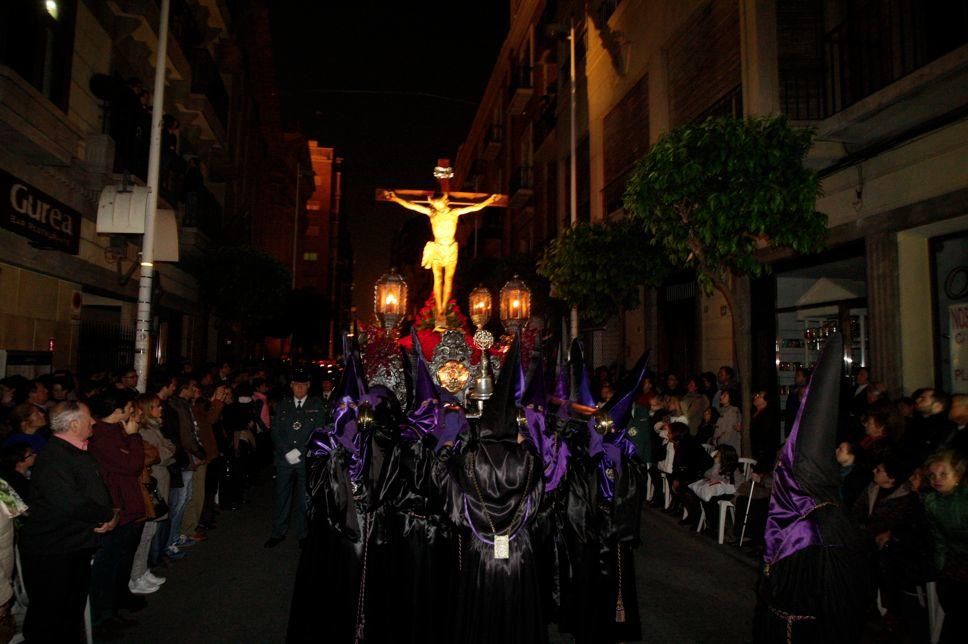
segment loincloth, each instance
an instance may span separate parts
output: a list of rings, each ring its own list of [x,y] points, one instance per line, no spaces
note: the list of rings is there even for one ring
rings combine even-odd
[[[432,268],[448,266],[455,266],[458,258],[458,245],[456,241],[446,244],[434,241],[430,241],[425,246],[423,253],[421,265],[425,268]]]

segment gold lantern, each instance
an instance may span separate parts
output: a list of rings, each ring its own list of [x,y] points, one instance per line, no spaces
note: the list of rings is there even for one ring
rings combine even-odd
[[[479,330],[490,320],[492,312],[492,298],[488,289],[481,285],[476,288],[470,293],[469,297],[470,319]]]
[[[384,326],[388,331],[396,326],[405,314],[407,303],[408,286],[404,278],[393,269],[381,276],[377,281],[374,288],[374,309]]]
[[[526,326],[531,316],[531,292],[527,285],[516,276],[502,287],[499,297],[499,310],[500,318],[506,330],[512,332]]]

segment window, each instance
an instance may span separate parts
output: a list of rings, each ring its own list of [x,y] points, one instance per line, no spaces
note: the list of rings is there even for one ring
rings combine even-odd
[[[318,252],[303,252],[303,261],[318,261]]]
[[[0,5],[0,63],[9,67],[48,98],[63,111],[67,112],[74,33],[76,0],[4,0]]]

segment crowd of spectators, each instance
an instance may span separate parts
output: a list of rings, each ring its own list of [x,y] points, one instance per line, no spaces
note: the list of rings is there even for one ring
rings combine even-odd
[[[22,632],[27,642],[74,642],[83,640],[83,614],[88,596],[96,639],[106,641],[122,637],[125,629],[138,623],[131,615],[147,605],[146,596],[165,591],[163,569],[184,558],[217,527],[217,513],[240,508],[259,466],[272,458],[268,427],[271,381],[265,369],[235,371],[228,363],[195,372],[187,365],[176,374],[158,371],[149,381],[146,393],[137,392],[138,374],[131,368],[110,376],[101,373],[80,382],[69,372],[61,371],[32,380],[13,375],[0,381],[0,614],[8,632],[13,628],[14,578],[19,571],[29,599]],[[14,547],[19,550],[22,570],[14,569]]]
[[[942,641],[962,641],[968,630],[964,608],[968,606],[968,450],[968,395],[949,395],[935,388],[918,389],[909,397],[889,398],[885,386],[870,380],[868,369],[862,367],[843,389],[835,457],[841,469],[841,505],[867,537],[872,578],[876,580],[876,594],[869,599],[873,618],[891,637],[921,641],[924,633],[924,588],[933,581],[946,616]],[[634,406],[629,432],[641,458],[648,463],[653,488],[650,504],[680,518],[690,529],[699,529],[702,518],[706,534],[716,537],[722,500],[735,508],[732,534],[723,535],[726,542],[739,543],[741,532],[756,553],[761,549],[774,468],[781,443],[777,397],[766,390],[753,390],[749,422],[743,420],[734,372],[725,366],[717,374],[707,373],[686,378],[682,389],[677,373],[646,377]],[[792,427],[811,373],[799,368],[782,416],[788,429]]]

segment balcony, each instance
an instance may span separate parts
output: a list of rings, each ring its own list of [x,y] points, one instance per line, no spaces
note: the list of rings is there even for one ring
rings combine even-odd
[[[957,109],[968,101],[968,3],[922,2],[918,0],[871,0],[846,14],[843,21],[824,35],[813,64],[780,65],[781,106],[793,120],[825,121],[818,127],[821,134],[863,143],[894,134]]]
[[[520,166],[515,168],[510,181],[510,188],[509,207],[514,208],[521,208],[529,202],[534,193],[534,185],[533,168],[530,166]]]
[[[534,145],[535,149],[540,148],[545,141],[555,131],[557,124],[557,97],[553,94],[549,94],[541,97],[539,101],[540,112],[534,123],[533,129],[534,133]]]
[[[503,126],[496,124],[492,124],[485,135],[484,144],[480,153],[480,158],[485,161],[494,161],[499,154],[504,141],[503,130]]]
[[[518,116],[525,114],[528,106],[534,94],[533,66],[528,65],[517,65],[512,68],[511,81],[509,88],[509,103],[508,110],[511,115]]]
[[[213,242],[221,241],[222,236],[222,208],[212,193],[202,186],[200,189],[185,193],[179,242],[180,254],[184,257],[202,257],[208,252]]]
[[[17,73],[8,67],[0,65],[0,144],[9,152],[28,162],[40,165],[69,165],[77,151],[82,134],[63,111]]]
[[[192,74],[190,89],[190,96],[185,107],[190,111],[200,112],[211,129],[213,136],[216,140],[224,141],[226,129],[228,125],[229,96],[217,66],[208,50],[203,48],[190,50],[189,57]]]

